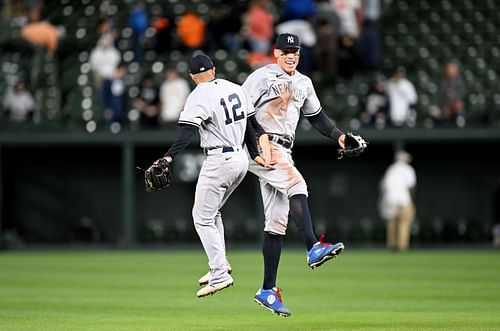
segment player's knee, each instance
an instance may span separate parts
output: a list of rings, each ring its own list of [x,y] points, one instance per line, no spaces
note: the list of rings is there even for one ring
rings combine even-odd
[[[214,223],[214,219],[208,217],[204,217],[201,213],[194,210],[193,210],[192,214],[193,222],[195,226],[206,226],[212,223]]]
[[[307,185],[304,181],[301,181],[299,182],[288,189],[288,197],[294,196],[295,195],[302,194],[306,196],[307,198],[308,194]]]

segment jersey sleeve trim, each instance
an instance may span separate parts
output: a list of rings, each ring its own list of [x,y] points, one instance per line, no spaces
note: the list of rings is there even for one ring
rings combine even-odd
[[[183,120],[179,120],[178,123],[180,125],[184,124],[196,126],[198,128],[200,128],[200,124],[194,122]]]
[[[303,115],[306,117],[310,117],[318,115],[322,110],[322,108],[321,106],[318,110],[312,113],[306,114]]]

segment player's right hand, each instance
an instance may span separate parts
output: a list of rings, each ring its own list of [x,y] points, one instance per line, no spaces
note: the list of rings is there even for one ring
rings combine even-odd
[[[259,138],[259,145],[261,154],[261,158],[262,156],[264,162],[269,165],[271,163],[272,155],[271,149],[271,145],[269,142],[269,138],[267,134],[262,134]]]
[[[259,155],[260,156],[256,156],[254,159],[255,162],[264,167],[270,169],[275,169],[274,164],[268,163],[266,163],[263,157]]]

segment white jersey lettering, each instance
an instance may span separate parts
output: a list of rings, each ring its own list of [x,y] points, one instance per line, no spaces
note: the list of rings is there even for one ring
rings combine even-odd
[[[295,132],[300,116],[301,110],[305,117],[317,115],[321,110],[321,105],[313,86],[311,79],[297,71],[291,76],[286,73],[276,64],[271,64],[258,69],[249,76],[242,86],[244,90],[248,95],[256,110],[256,119],[266,132],[278,134],[291,137],[295,137]]]

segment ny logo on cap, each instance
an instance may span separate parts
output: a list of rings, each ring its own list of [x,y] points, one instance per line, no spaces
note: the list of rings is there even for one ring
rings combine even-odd
[[[294,39],[293,36],[288,36],[287,38],[287,42],[293,44],[294,43]]]

